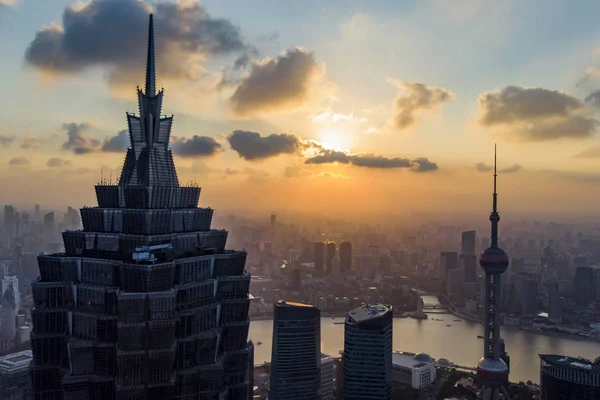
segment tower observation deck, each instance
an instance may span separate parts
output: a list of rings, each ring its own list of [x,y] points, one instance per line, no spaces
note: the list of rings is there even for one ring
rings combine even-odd
[[[498,225],[500,218],[497,208],[497,192],[496,183],[497,179],[496,164],[496,151],[494,157],[494,179],[493,208],[490,216],[491,228],[491,245],[481,254],[479,262],[485,273],[485,292],[484,305],[485,309],[484,336],[484,353],[477,367],[477,375],[483,382],[483,386],[477,398],[485,400],[498,400],[501,392],[506,400],[510,399],[506,390],[509,372],[507,364],[501,357],[501,346],[500,329],[501,317],[500,313],[501,297],[501,275],[507,268],[509,264],[509,259],[507,255],[498,245]]]
[[[169,144],[173,117],[160,117],[164,90],[156,91],[153,17],[150,16],[145,91],[138,88],[139,116],[127,114],[131,145],[126,154],[123,170],[117,185],[101,181],[96,187],[98,206],[81,209],[83,230],[63,232],[64,253],[38,256],[40,277],[32,286],[34,300],[32,343],[33,361],[30,369],[35,399],[175,399],[244,400],[252,398],[253,343],[248,341],[249,273],[245,271],[246,252],[225,250],[227,231],[211,229],[213,209],[199,207],[200,187],[180,186]]]

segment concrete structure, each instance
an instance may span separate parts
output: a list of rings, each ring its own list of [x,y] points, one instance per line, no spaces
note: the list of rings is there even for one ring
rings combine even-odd
[[[428,355],[424,353],[420,353],[416,355],[399,353],[393,353],[392,358],[393,380],[395,385],[399,384],[408,385],[414,389],[424,389],[430,386],[435,382],[436,376],[434,360]]]
[[[334,359],[329,355],[325,354],[321,354],[321,400],[334,400],[334,389],[333,385],[334,381]]]
[[[344,371],[343,394],[343,400],[390,400],[392,395],[392,348],[393,326],[393,311],[391,306],[380,304],[371,305],[365,304],[349,312],[346,317],[345,324],[345,334],[344,349],[342,358]]]
[[[321,384],[320,320],[320,311],[311,305],[300,303],[283,301],[279,301],[275,304],[274,311],[272,351],[270,385],[269,400],[320,400]]]
[[[227,231],[211,229],[213,209],[199,207],[200,187],[180,186],[169,144],[173,118],[161,116],[164,91],[156,91],[153,19],[150,15],[146,82],[145,91],[137,89],[140,115],[127,114],[131,147],[127,151],[119,183],[101,182],[95,187],[99,207],[81,208],[83,230],[63,232],[64,253],[38,256],[40,279],[32,284],[34,304],[31,341],[34,358],[31,368],[33,389],[37,398],[54,399],[96,398],[105,399],[251,399],[253,344],[247,341],[250,274],[245,271],[246,252],[225,250]]]
[[[541,400],[575,400],[600,399],[600,359],[597,359],[593,362],[583,359],[557,355],[540,355],[540,378]]]
[[[0,400],[20,400],[29,399],[31,395],[31,384],[30,380],[29,367],[33,357],[32,352],[28,350],[10,354],[0,357]]]
[[[477,374],[483,383],[478,398],[484,400],[498,400],[503,395],[505,400],[510,398],[506,390],[509,372],[506,363],[501,357],[503,355],[500,334],[501,316],[500,312],[501,304],[501,274],[506,271],[509,264],[509,259],[507,255],[498,245],[498,225],[500,218],[497,208],[496,173],[496,156],[495,154],[494,167],[494,178],[493,209],[490,216],[491,228],[491,245],[480,255],[480,265],[485,272],[484,303],[484,354],[477,366]]]

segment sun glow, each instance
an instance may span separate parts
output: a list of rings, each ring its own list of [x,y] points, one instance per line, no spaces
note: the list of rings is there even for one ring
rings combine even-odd
[[[330,130],[325,130],[320,133],[320,144],[325,148],[330,150],[343,151],[349,151],[350,145],[350,139],[348,134],[343,132]]]

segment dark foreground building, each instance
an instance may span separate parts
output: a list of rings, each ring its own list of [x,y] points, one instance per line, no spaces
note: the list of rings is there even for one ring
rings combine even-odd
[[[39,256],[40,279],[32,285],[35,305],[32,314],[34,327],[31,338],[34,360],[30,366],[35,399],[185,399],[234,400],[251,398],[252,382],[253,344],[247,341],[250,275],[245,271],[246,252],[225,250],[227,231],[210,229],[213,209],[197,207],[201,188],[180,186],[169,145],[173,117],[160,117],[164,91],[156,92],[153,22],[150,16],[146,85],[144,93],[138,89],[139,115],[127,114],[131,142],[118,185],[107,185],[102,182],[96,187],[98,206],[81,209],[83,230],[63,232],[65,253]]]
[[[600,359],[592,362],[583,359],[557,355],[540,355],[540,376],[541,400],[585,400],[600,399]]]

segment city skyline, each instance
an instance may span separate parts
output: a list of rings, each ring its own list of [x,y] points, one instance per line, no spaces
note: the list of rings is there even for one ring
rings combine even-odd
[[[163,2],[152,6],[146,1],[35,2],[3,0],[0,9],[0,46],[7,61],[0,68],[7,77],[6,90],[11,94],[0,101],[11,114],[0,133],[0,153],[5,161],[0,167],[0,183],[5,187],[0,202],[21,206],[45,195],[49,207],[63,206],[66,197],[75,208],[93,203],[93,194],[77,190],[78,186],[118,177],[127,140],[123,109],[135,110],[134,86],[143,86],[135,48],[143,48],[145,16],[152,10],[157,16],[157,29],[165,32],[157,46],[170,56],[157,59],[157,66],[166,73],[159,83],[173,99],[174,135],[173,151],[182,182],[195,181],[207,190],[206,203],[228,211],[247,208],[250,199],[260,199],[253,208],[297,212],[309,206],[346,215],[361,207],[401,208],[403,212],[453,210],[484,210],[489,173],[492,143],[497,142],[502,155],[503,209],[515,216],[534,209],[542,213],[574,212],[593,213],[592,200],[600,193],[595,113],[600,31],[592,17],[600,10],[600,5],[588,0],[566,8],[558,1],[522,5],[511,2],[462,1],[452,9],[439,1],[383,2],[368,6],[359,2],[333,2],[324,7],[312,1],[301,7],[264,0],[252,4],[209,1]],[[284,205],[276,201],[299,186],[305,188]],[[177,28],[164,24],[166,14],[181,20]],[[554,202],[540,202],[551,194]],[[577,20],[576,30],[568,22]]]

